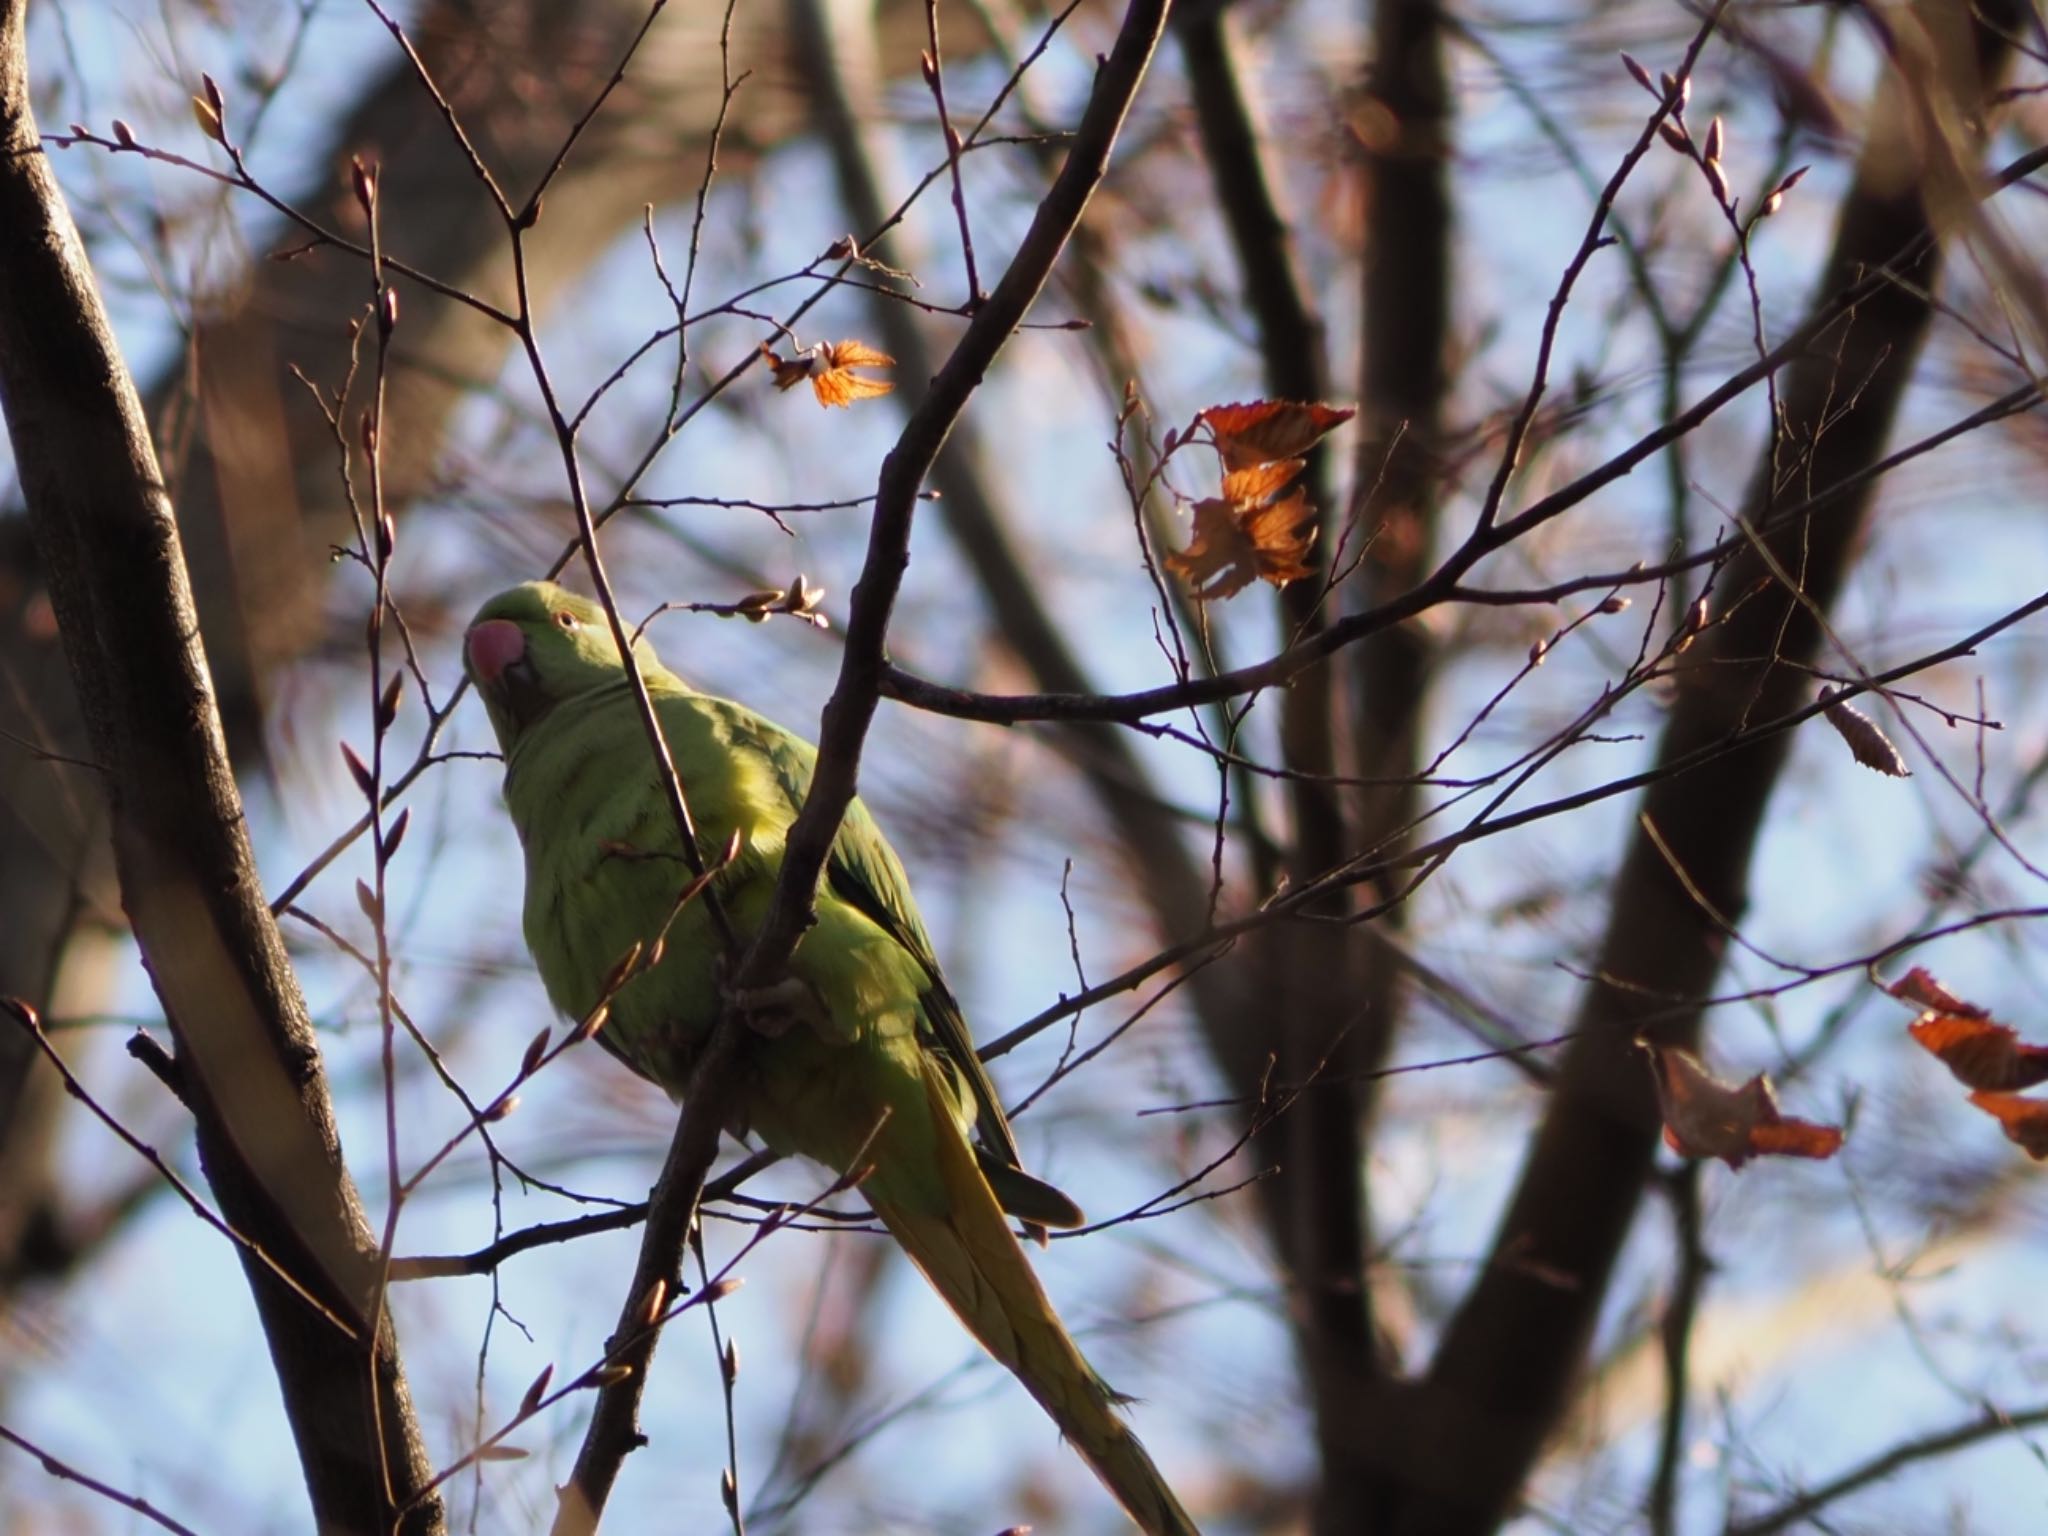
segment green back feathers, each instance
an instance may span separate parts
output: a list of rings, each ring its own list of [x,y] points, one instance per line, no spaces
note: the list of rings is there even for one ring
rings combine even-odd
[[[816,1007],[743,1032],[734,1088],[719,1110],[728,1127],[843,1170],[868,1159],[867,1199],[971,1332],[1020,1378],[1149,1536],[1195,1536],[1195,1527],[1117,1412],[1118,1402],[1067,1336],[1003,1217],[1006,1210],[1033,1228],[1080,1225],[1081,1213],[1062,1193],[1022,1172],[1013,1136],[920,917],[903,866],[858,799],[839,828],[817,896],[816,922],[797,945],[788,977]],[[641,1074],[679,1094],[719,1013],[728,951],[700,899],[679,904],[691,872],[609,619],[597,606],[548,583],[528,583],[487,602],[468,632],[464,654],[506,756],[506,799],[526,854],[525,934],[553,1002],[576,1018],[600,1001],[605,978],[631,949],[665,937],[663,958],[618,989],[599,1040]],[[786,838],[812,785],[813,747],[740,705],[690,691],[642,640],[634,652],[708,862],[733,839],[739,851],[714,885],[718,902],[742,937],[763,921],[780,873]]]
[[[674,853],[673,834],[651,824],[669,811],[647,792],[652,762],[609,620],[599,605],[550,582],[530,582],[489,599],[476,615],[466,656],[508,763],[507,797],[529,850],[529,936],[557,1004],[574,1013],[585,1001],[556,976],[584,972],[587,956],[556,956],[533,918],[536,875],[556,887],[552,900],[564,900],[563,887],[620,885],[616,869],[593,881],[599,841],[642,843]],[[921,919],[904,868],[862,801],[851,805],[830,854],[820,899],[842,901],[886,933],[913,961],[922,979],[916,1003],[920,1038],[950,1067],[965,1094],[986,1167],[1006,1207],[1030,1222],[1052,1226],[1078,1225],[1081,1213],[1063,1194],[1019,1171],[1019,1149]],[[634,648],[707,853],[738,829],[771,876],[779,866],[782,841],[810,788],[816,752],[809,743],[737,703],[696,693],[662,665],[649,640],[641,639]],[[644,912],[603,922],[603,940],[622,952],[648,921]],[[495,623],[515,627],[524,643],[513,660],[509,633],[497,654],[476,639]],[[635,908],[657,890],[653,878],[631,882]],[[601,797],[583,777],[594,772],[608,783]]]

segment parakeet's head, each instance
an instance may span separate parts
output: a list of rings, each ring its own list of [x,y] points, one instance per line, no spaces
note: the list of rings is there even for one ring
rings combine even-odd
[[[561,701],[619,682],[624,671],[609,621],[599,604],[547,581],[535,581],[504,591],[483,604],[468,629],[464,647],[465,667],[487,709],[502,750],[509,752],[521,735]],[[659,671],[660,662],[644,639],[634,647],[644,673]]]

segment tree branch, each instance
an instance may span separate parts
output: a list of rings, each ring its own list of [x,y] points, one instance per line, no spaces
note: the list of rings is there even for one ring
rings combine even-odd
[[[1952,1453],[1989,1439],[2048,1424],[2048,1405],[2010,1412],[1988,1409],[1977,1418],[1931,1434],[1903,1442],[1765,1514],[1742,1520],[1731,1520],[1724,1528],[1724,1536],[1772,1536],[1808,1521],[1836,1501],[1886,1479],[1913,1464]]]
[[[1099,66],[1094,88],[1059,176],[1042,200],[1015,256],[917,407],[881,469],[868,553],[853,596],[839,681],[824,711],[816,770],[803,809],[791,830],[773,902],[735,982],[741,987],[762,986],[783,969],[812,916],[817,883],[845,812],[854,797],[862,745],[883,686],[886,629],[909,557],[909,537],[919,492],[950,431],[997,355],[1036,298],[1107,167],[1111,151],[1151,59],[1168,9],[1168,0],[1132,0],[1112,50]]]
[[[882,465],[867,559],[853,598],[839,682],[826,708],[811,789],[788,838],[771,906],[732,979],[735,991],[765,986],[782,973],[813,915],[817,883],[845,812],[854,797],[861,748],[878,699],[887,626],[908,557],[909,536],[919,492],[955,421],[1037,295],[1101,177],[1164,23],[1168,0],[1134,0],[1095,86],[1064,166],[1000,282],[964,334]],[[605,1387],[553,1525],[556,1536],[593,1532],[623,1459],[642,1439],[634,1418],[655,1333],[647,1325],[647,1301],[658,1286],[679,1286],[683,1248],[722,1123],[719,1102],[702,1090],[722,1077],[736,1045],[736,1020],[722,1018],[693,1070],[685,1111],[650,1205],[636,1275],[614,1340],[615,1362],[631,1368],[625,1378]]]
[[[388,1322],[372,1333],[376,1247],[340,1153],[324,1075],[301,995],[261,893],[199,639],[178,533],[134,388],[112,338],[83,251],[38,138],[30,106],[23,0],[0,0],[0,400],[96,761],[102,764],[123,901],[177,1043],[205,1170],[225,1222],[294,1279],[289,1285],[244,1247],[241,1252],[322,1531],[387,1531],[430,1474]],[[439,1501],[427,1497],[396,1528],[422,1533],[441,1529]],[[345,1328],[305,1303],[309,1291]]]
[[[1659,1118],[1631,1041],[1647,1026],[1661,1043],[1692,1044],[1725,946],[1725,930],[1686,887],[1731,922],[1744,910],[1750,856],[1789,741],[1781,735],[1717,758],[1713,773],[1662,778],[1645,797],[1642,815],[1660,829],[1671,857],[1638,834],[1617,876],[1607,933],[1549,1107],[1486,1264],[1446,1331],[1426,1381],[1400,1413],[1387,1475],[1402,1532],[1483,1533],[1498,1525],[1563,1410],[1655,1155]],[[1938,270],[1929,205],[1952,191],[1897,177],[1901,121],[1897,75],[1887,78],[1857,183],[1846,202],[1820,292],[1832,296],[1857,288],[1873,269],[1896,277],[1823,328],[1789,373],[1782,395],[1782,441],[1775,422],[1744,511],[1753,522],[1766,519],[1792,484],[1832,487],[1879,458],[1933,312],[1927,296]],[[1872,499],[1867,488],[1768,537],[1773,558],[1802,582],[1798,593],[1780,587],[1753,548],[1736,553],[1713,585],[1713,607],[1659,749],[1660,766],[1722,743],[1751,720],[1787,714],[1807,691],[1822,632],[1812,615],[1829,607],[1847,572]],[[1932,6],[1921,12],[1959,109],[1972,116],[1976,92],[2002,61],[2016,16],[1997,6],[1982,24],[1949,26]],[[1901,265],[1901,251],[1926,253]]]

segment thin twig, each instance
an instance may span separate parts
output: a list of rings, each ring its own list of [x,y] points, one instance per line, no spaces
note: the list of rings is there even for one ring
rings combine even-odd
[[[179,1536],[199,1536],[193,1529],[158,1509],[147,1498],[125,1492],[80,1470],[0,1422],[0,1438],[37,1458],[49,1475],[84,1487]]]

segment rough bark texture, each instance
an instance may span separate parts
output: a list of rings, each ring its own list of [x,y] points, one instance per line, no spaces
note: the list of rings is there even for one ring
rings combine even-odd
[[[1791,743],[1783,733],[1652,787],[1641,805],[1672,857],[1638,831],[1617,876],[1596,982],[1586,991],[1549,1107],[1481,1277],[1460,1305],[1424,1382],[1391,1400],[1380,1427],[1383,1474],[1374,1529],[1439,1536],[1492,1531],[1505,1516],[1567,1404],[1653,1161],[1660,1126],[1648,1075],[1632,1042],[1644,1030],[1666,1044],[1692,1044],[1726,944],[1721,920],[1739,921],[1764,811]],[[1838,293],[1874,267],[1896,263],[1901,283],[1883,289],[1834,326],[1782,380],[1783,442],[1766,448],[1743,510],[1751,521],[1857,474],[1880,457],[1933,312],[1923,296],[1937,279],[1939,233],[1928,212],[1931,158],[1914,159],[1906,127],[1916,113],[1900,72],[1887,79],[1819,292]],[[1732,560],[1714,581],[1712,623],[1695,645],[1658,756],[1667,763],[1808,700],[1822,636],[1813,612],[1826,612],[1848,572],[1873,499],[1871,483],[1769,536],[1774,559],[1799,587],[1783,586],[1753,547]],[[2012,6],[1990,6],[1974,28],[1960,9],[1931,5],[1917,10],[1938,57],[1926,78],[1970,119],[2021,18]],[[1672,871],[1674,861],[1700,895],[1696,900]]]
[[[108,809],[122,900],[176,1039],[183,1091],[196,1119],[202,1162],[224,1218],[349,1326],[341,1327],[244,1251],[243,1257],[323,1532],[384,1532],[429,1474],[388,1323],[370,1340],[375,1246],[343,1163],[310,1024],[256,876],[195,621],[179,541],[136,393],[114,346],[85,257],[38,140],[29,105],[23,0],[0,5],[0,395],[33,528]],[[440,1529],[439,1504],[428,1498],[401,1525],[412,1533]]]

